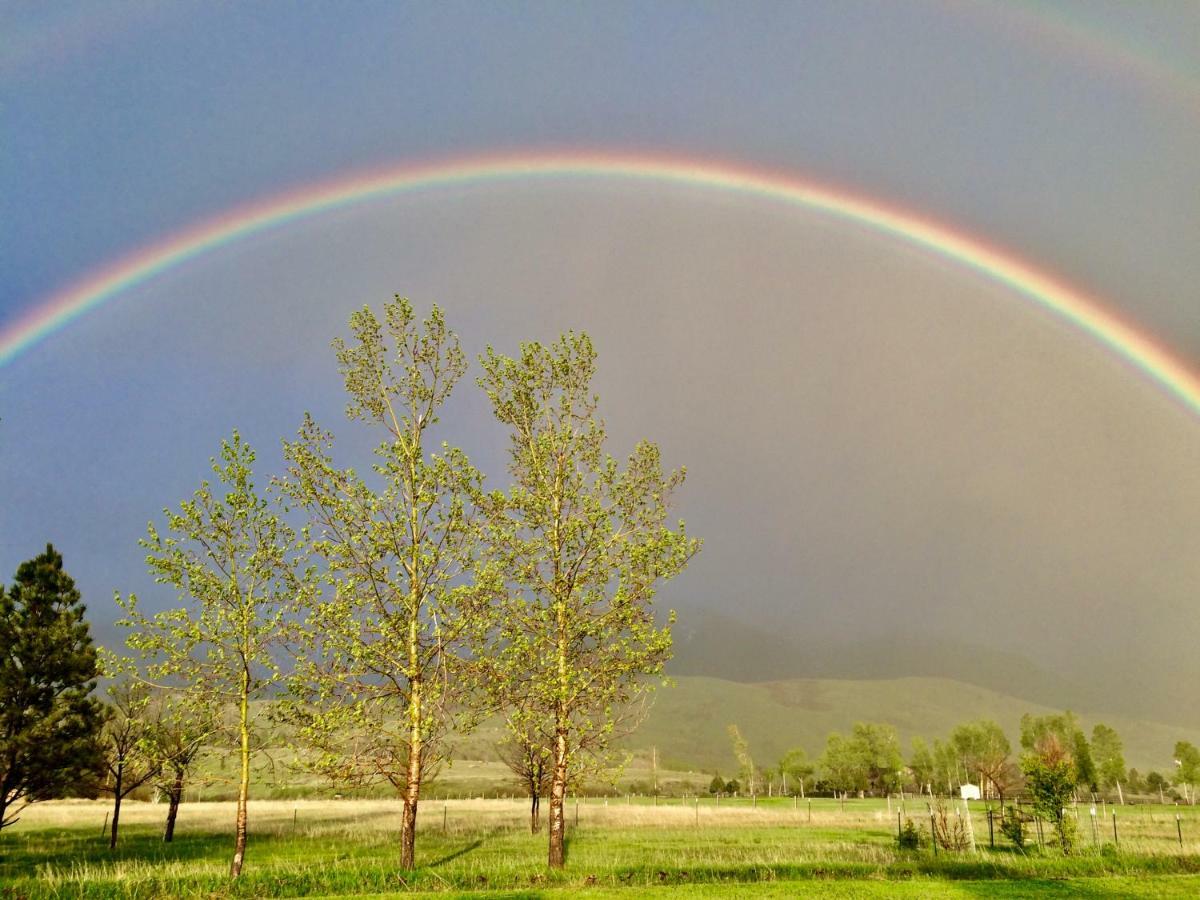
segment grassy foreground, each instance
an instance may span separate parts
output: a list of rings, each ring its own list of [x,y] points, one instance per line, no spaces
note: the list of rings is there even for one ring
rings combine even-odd
[[[979,853],[899,852],[894,841],[898,804],[889,812],[884,801],[814,801],[810,822],[807,806],[788,801],[700,803],[675,801],[659,804],[590,800],[569,808],[569,860],[566,872],[549,872],[544,865],[545,836],[528,834],[524,803],[497,800],[432,802],[422,806],[417,871],[403,875],[396,866],[399,803],[382,801],[266,801],[251,804],[251,836],[244,877],[232,885],[226,876],[232,842],[232,803],[184,804],[173,845],[160,842],[163,806],[130,802],[123,811],[122,845],[111,854],[100,832],[108,805],[88,802],[43,804],[28,809],[20,823],[0,836],[0,898],[86,897],[439,896],[554,897],[583,892],[592,897],[672,896],[787,896],[859,897],[1200,896],[1200,815],[1184,810],[1184,847],[1179,847],[1174,808],[1120,808],[1120,847],[1098,829],[1094,839],[1084,810],[1081,852],[1066,859],[1052,850],[1020,852],[1000,841],[990,850],[985,817],[973,818]],[[918,822],[924,805],[909,804]]]

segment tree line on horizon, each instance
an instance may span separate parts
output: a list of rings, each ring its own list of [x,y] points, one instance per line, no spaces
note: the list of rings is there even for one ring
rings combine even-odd
[[[344,785],[390,784],[403,800],[399,865],[413,869],[421,786],[445,759],[449,734],[466,734],[486,716],[502,715],[508,743],[540,765],[539,792],[549,792],[548,863],[565,865],[565,799],[569,787],[613,764],[613,739],[636,725],[671,649],[670,625],[657,622],[651,605],[658,586],[682,571],[701,544],[667,516],[686,471],[664,472],[657,445],[642,440],[622,462],[610,455],[594,389],[596,354],[588,335],[568,332],[552,343],[524,342],[516,358],[485,350],[477,383],[509,437],[508,490],[489,489],[463,449],[432,443],[430,433],[454,387],[469,370],[467,358],[436,305],[422,322],[407,299],[396,296],[378,317],[367,307],[350,316],[351,339],[333,341],[350,420],[379,435],[371,462],[360,470],[336,461],[334,436],[306,413],[295,440],[284,441],[285,468],[261,491],[254,481],[255,452],[236,430],[222,445],[208,479],[141,540],[152,576],[177,592],[181,606],[147,616],[134,595],[119,596],[127,653],[96,652],[78,594],[54,548],[20,567],[11,590],[0,591],[0,717],[0,827],[11,824],[23,805],[92,783],[114,795],[110,845],[116,846],[121,798],[146,785],[159,785],[170,799],[168,836],[186,779],[202,747],[217,746],[237,755],[239,776],[231,877],[239,876],[245,859],[252,758],[263,749],[261,699],[273,696],[272,720],[289,728],[308,768]],[[103,703],[94,695],[101,674],[114,678]]]
[[[1073,791],[1091,797],[1107,791],[1123,804],[1125,793],[1158,796],[1160,803],[1172,799],[1195,804],[1194,785],[1200,781],[1200,750],[1188,741],[1177,741],[1172,754],[1176,769],[1173,781],[1155,770],[1142,775],[1136,768],[1126,768],[1123,741],[1116,730],[1102,722],[1094,725],[1090,740],[1072,711],[1055,714],[1023,716],[1020,725],[1020,754],[1013,748],[1003,729],[991,719],[981,719],[956,725],[946,740],[934,739],[932,746],[921,736],[912,737],[910,755],[905,759],[895,727],[885,723],[856,722],[850,734],[830,733],[823,752],[813,759],[802,746],[788,750],[774,766],[756,767],[747,742],[735,724],[728,727],[738,765],[737,777],[727,782],[715,770],[709,793],[790,794],[822,793],[836,795],[883,796],[904,791],[915,794],[955,794],[964,783],[978,786],[983,797],[1002,801],[1024,789],[1030,757],[1063,757],[1071,762]]]

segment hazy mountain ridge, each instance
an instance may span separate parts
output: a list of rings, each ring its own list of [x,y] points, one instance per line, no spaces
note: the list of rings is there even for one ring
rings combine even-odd
[[[674,686],[660,689],[647,719],[625,744],[640,751],[655,746],[664,765],[679,768],[719,769],[727,775],[737,770],[726,728],[735,722],[747,738],[757,764],[772,765],[790,748],[802,746],[813,758],[821,752],[830,731],[848,732],[856,721],[886,722],[897,728],[906,757],[913,737],[944,738],[955,725],[972,719],[989,718],[999,722],[1019,753],[1019,720],[1024,713],[1043,714],[1061,709],[946,678],[912,677],[889,679],[801,679],[748,683],[701,676],[677,676]],[[1123,716],[1088,711],[1080,714],[1087,732],[1099,720],[1117,729],[1124,741],[1127,764],[1144,772],[1154,768],[1167,774],[1172,768],[1171,751],[1177,739],[1200,744],[1200,730]]]
[[[982,645],[937,638],[906,636],[891,640],[829,641],[798,630],[794,632],[769,631],[712,611],[691,612],[675,629],[674,656],[667,669],[674,676],[703,676],[739,683],[790,682],[803,679],[836,680],[885,680],[907,678],[944,679],[991,690],[1001,695],[1048,707],[1158,721],[1190,727],[1195,720],[1196,701],[1182,685],[1170,695],[1144,687],[1136,675],[1109,682],[1076,680],[1051,671],[1020,654]]]

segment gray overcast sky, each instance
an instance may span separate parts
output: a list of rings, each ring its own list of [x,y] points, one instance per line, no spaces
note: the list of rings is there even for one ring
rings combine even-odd
[[[666,598],[682,609],[723,608],[765,625],[836,638],[939,635],[1023,650],[1084,679],[1200,677],[1193,648],[1200,633],[1200,423],[1091,342],[952,263],[818,215],[678,187],[568,181],[435,191],[318,217],[211,253],[134,290],[37,345],[0,372],[0,579],[51,539],[64,553],[104,634],[113,590],[148,590],[137,542],[148,519],[192,490],[220,439],[237,425],[259,445],[267,472],[306,408],[346,435],[347,461],[361,448],[344,424],[328,343],[352,308],[402,292],[422,306],[439,301],[472,350],[584,327],[599,341],[604,407],[618,448],[647,435],[692,472],[682,509],[707,549]],[[972,233],[1097,296],[1200,368],[1200,5],[1157,4],[912,2],[563,4],[9,3],[0,13],[0,326],[86,272],[224,208],[358,168],[475,153],[559,148],[668,153],[824,178]],[[470,384],[463,384],[446,431],[502,482],[502,441]]]

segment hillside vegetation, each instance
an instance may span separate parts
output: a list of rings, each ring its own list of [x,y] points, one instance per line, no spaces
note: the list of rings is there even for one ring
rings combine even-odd
[[[800,745],[814,758],[823,748],[830,731],[847,731],[859,720],[895,725],[907,754],[911,737],[944,738],[955,725],[977,718],[995,719],[1017,746],[1021,714],[1044,714],[1059,710],[981,687],[945,678],[915,677],[870,680],[834,679],[800,679],[754,683],[743,683],[702,676],[680,676],[673,687],[660,690],[650,714],[628,744],[640,750],[656,746],[662,762],[675,768],[719,769],[728,774],[737,768],[726,729],[731,722],[739,725],[760,765],[772,765],[786,750]],[[1143,772],[1151,769],[1166,773],[1172,769],[1171,750],[1178,739],[1200,744],[1200,729],[1178,727],[1114,715],[1081,713],[1081,720],[1088,732],[1097,720],[1116,728],[1124,741],[1127,763]]]

